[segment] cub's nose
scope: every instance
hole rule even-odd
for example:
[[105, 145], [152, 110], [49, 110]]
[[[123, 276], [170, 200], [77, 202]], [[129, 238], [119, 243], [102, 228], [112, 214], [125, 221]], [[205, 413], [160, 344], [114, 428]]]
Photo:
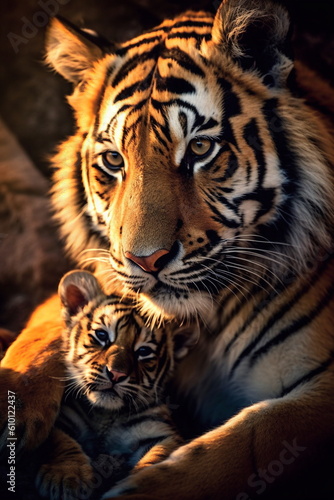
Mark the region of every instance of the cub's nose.
[[116, 384], [117, 383], [121, 382], [127, 378], [127, 374], [125, 373], [114, 370], [109, 370], [108, 366], [107, 368], [106, 366], [106, 373], [110, 381]]

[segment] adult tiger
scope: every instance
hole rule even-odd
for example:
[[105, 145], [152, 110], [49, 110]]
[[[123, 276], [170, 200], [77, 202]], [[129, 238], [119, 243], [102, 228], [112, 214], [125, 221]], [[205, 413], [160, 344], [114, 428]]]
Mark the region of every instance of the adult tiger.
[[[274, 486], [276, 490], [292, 472], [299, 485], [306, 484], [306, 469], [314, 466], [314, 456], [325, 468], [324, 451], [334, 439], [333, 316], [333, 262], [330, 256], [333, 237], [333, 125], [296, 94], [287, 40], [289, 24], [285, 9], [273, 3], [239, 0], [222, 3], [215, 17], [205, 13], [190, 12], [118, 47], [109, 47], [90, 34], [53, 20], [48, 37], [48, 62], [76, 87], [69, 99], [77, 118], [77, 133], [63, 144], [55, 160], [53, 203], [69, 251], [78, 260], [83, 253], [103, 279], [105, 287], [116, 279], [124, 291], [135, 290], [145, 312], [152, 315], [200, 316], [204, 324], [200, 343], [179, 372], [178, 389], [196, 403], [196, 418], [206, 427], [217, 427], [183, 446], [166, 461], [139, 473], [131, 482], [140, 492], [162, 500], [173, 497], [179, 499], [253, 498]], [[35, 353], [40, 368], [32, 368], [20, 358], [21, 369], [29, 379], [34, 405], [22, 395], [24, 416], [17, 415], [24, 429], [21, 445], [33, 446], [33, 425], [23, 419], [35, 421], [36, 405], [42, 389], [32, 382], [37, 372], [45, 378], [58, 363]], [[48, 408], [48, 418], [42, 422], [45, 436], [57, 411], [58, 394], [42, 398], [40, 406]], [[237, 405], [244, 408], [224, 423], [224, 396], [226, 392], [238, 397]], [[16, 370], [18, 344], [13, 344], [4, 360], [4, 368]], [[28, 345], [29, 328], [19, 342]], [[21, 376], [12, 381], [20, 392]]]

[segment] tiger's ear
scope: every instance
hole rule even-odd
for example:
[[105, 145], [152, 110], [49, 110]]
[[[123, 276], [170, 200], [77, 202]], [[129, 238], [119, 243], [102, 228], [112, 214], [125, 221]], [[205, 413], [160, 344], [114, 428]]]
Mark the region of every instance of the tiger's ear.
[[66, 79], [76, 84], [83, 80], [85, 72], [91, 67], [95, 61], [102, 58], [106, 53], [111, 52], [111, 44], [105, 39], [90, 31], [81, 30], [67, 20], [58, 17], [52, 19], [49, 25], [46, 36], [46, 62]]
[[66, 274], [61, 280], [58, 289], [58, 293], [66, 314], [67, 318], [75, 315], [86, 305], [93, 299], [103, 294], [103, 293], [97, 280], [91, 272], [75, 270]]
[[280, 86], [282, 77], [285, 81], [292, 68], [290, 41], [290, 25], [289, 16], [285, 8], [268, 0], [224, 0], [220, 6], [215, 17], [212, 33], [212, 41], [217, 44], [236, 62], [245, 70], [256, 70], [267, 77], [268, 86]]
[[199, 325], [194, 323], [195, 324], [188, 324], [178, 328], [174, 331], [173, 335], [174, 347], [174, 351], [175, 359], [179, 360], [185, 357], [188, 353], [198, 342], [200, 334], [200, 330]]

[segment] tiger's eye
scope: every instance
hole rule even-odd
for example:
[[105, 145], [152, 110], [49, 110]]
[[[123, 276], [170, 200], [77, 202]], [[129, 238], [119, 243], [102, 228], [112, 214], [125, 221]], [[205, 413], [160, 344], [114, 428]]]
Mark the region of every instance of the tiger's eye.
[[147, 356], [153, 353], [153, 349], [148, 346], [143, 346], [138, 349], [137, 353], [142, 356]]
[[212, 146], [212, 142], [208, 139], [197, 138], [192, 140], [191, 140], [189, 144], [190, 151], [197, 156], [203, 156], [207, 154], [210, 150]]
[[103, 342], [107, 342], [109, 340], [109, 336], [108, 332], [102, 329], [96, 329], [94, 333], [98, 340], [102, 341]]
[[136, 352], [137, 356], [143, 359], [153, 355], [154, 353], [153, 349], [151, 347], [147, 346], [141, 346]]
[[105, 151], [102, 155], [103, 162], [105, 166], [111, 170], [116, 171], [120, 169], [124, 166], [124, 162], [123, 158], [118, 152], [114, 151]]

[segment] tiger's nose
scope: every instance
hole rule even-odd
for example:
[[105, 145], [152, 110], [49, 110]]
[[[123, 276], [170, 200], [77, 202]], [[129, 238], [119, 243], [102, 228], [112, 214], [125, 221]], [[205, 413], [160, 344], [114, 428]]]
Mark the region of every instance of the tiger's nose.
[[169, 260], [168, 257], [171, 251], [164, 249], [160, 249], [147, 256], [138, 256], [128, 251], [125, 252], [125, 257], [127, 258], [142, 268], [144, 271], [152, 273], [152, 272], [156, 272], [162, 269]]
[[106, 366], [106, 372], [108, 377], [110, 381], [114, 383], [118, 383], [126, 379], [128, 374], [114, 370], [109, 370], [108, 366], [107, 368]]

